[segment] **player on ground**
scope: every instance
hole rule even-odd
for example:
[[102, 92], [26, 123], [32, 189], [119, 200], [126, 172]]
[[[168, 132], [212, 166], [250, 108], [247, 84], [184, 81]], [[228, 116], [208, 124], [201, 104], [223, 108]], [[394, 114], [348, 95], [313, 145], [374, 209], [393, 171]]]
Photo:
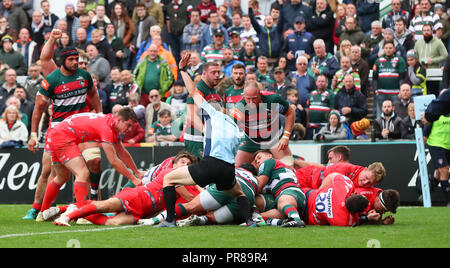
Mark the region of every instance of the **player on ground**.
[[[50, 149], [53, 163], [56, 174], [56, 178], [51, 183], [52, 187], [48, 187], [44, 199], [42, 207], [43, 211], [49, 208], [51, 203], [55, 200], [61, 186], [68, 181], [70, 177], [70, 173], [74, 174], [75, 180], [73, 187], [77, 207], [83, 206], [87, 202], [89, 185], [89, 171], [79, 149], [78, 144], [91, 141], [102, 143], [103, 149], [112, 167], [125, 177], [129, 179], [136, 185], [140, 185], [142, 176], [145, 174], [138, 170], [131, 156], [125, 148], [120, 140], [119, 134], [126, 134], [137, 120], [136, 114], [131, 108], [127, 107], [120, 110], [117, 117], [111, 114], [106, 115], [93, 113], [84, 113], [76, 114], [67, 118], [62, 122], [54, 126], [48, 136], [48, 142]], [[134, 173], [134, 174], [128, 170], [129, 167]]]
[[[223, 191], [217, 190], [216, 184], [210, 184], [200, 194], [191, 201], [184, 204], [178, 203], [175, 209], [177, 219], [185, 217], [192, 214], [188, 219], [176, 221], [178, 226], [202, 225], [219, 223], [220, 224], [241, 223], [245, 220], [241, 215], [237, 201], [228, 194]], [[254, 203], [254, 199], [257, 188], [256, 170], [254, 166], [249, 163], [241, 165], [241, 167], [235, 169], [235, 173], [236, 179], [250, 203], [251, 207]], [[165, 219], [167, 212], [166, 211], [153, 218], [139, 221], [138, 224], [149, 225], [157, 224]], [[205, 216], [197, 216], [205, 214]]]
[[[102, 225], [112, 225], [135, 224], [140, 220], [150, 216], [162, 210], [165, 206], [162, 195], [163, 179], [166, 174], [180, 167], [187, 166], [196, 161], [195, 157], [180, 156], [174, 163], [172, 168], [167, 168], [161, 171], [157, 177], [148, 184], [134, 188], [129, 187], [122, 189], [119, 193], [105, 201], [94, 201], [70, 213], [65, 213], [53, 222], [57, 225], [70, 226], [69, 221], [83, 218], [95, 224]], [[200, 193], [195, 186], [183, 186], [176, 189], [177, 195], [177, 202], [189, 202]], [[118, 213], [113, 217], [110, 218], [101, 213], [110, 213], [112, 212]]]
[[[287, 101], [277, 94], [266, 95], [261, 93], [256, 83], [249, 83], [244, 89], [244, 99], [237, 103], [230, 113], [239, 124], [243, 125], [245, 134], [236, 156], [236, 166], [253, 161], [253, 154], [260, 149], [270, 149], [275, 158], [278, 159], [287, 165], [293, 168], [294, 162], [291, 151], [288, 146], [290, 136], [295, 120], [295, 111], [292, 109]], [[286, 117], [284, 127], [279, 119], [282, 114]]]
[[199, 162], [188, 167], [183, 167], [173, 171], [164, 177], [164, 186], [163, 191], [167, 212], [167, 219], [157, 227], [176, 227], [175, 200], [175, 185], [190, 185], [197, 184], [202, 187], [214, 182], [218, 190], [222, 190], [236, 198], [239, 205], [240, 212], [243, 215], [248, 226], [256, 227], [252, 220], [249, 202], [235, 178], [235, 162], [236, 150], [239, 143], [239, 131], [237, 126], [230, 117], [215, 109], [205, 100], [200, 92], [193, 83], [186, 70], [187, 65], [191, 54], [187, 53], [182, 59], [179, 64], [182, 76], [185, 84], [196, 105], [204, 111], [204, 115], [207, 119], [205, 123], [204, 158]]
[[[41, 84], [41, 88], [37, 94], [31, 124], [31, 128], [30, 139], [28, 145], [29, 150], [35, 152], [39, 147], [37, 132], [39, 122], [44, 111], [50, 101], [54, 101], [53, 106], [53, 112], [51, 120], [51, 126], [71, 115], [80, 112], [88, 112], [89, 108], [86, 103], [86, 97], [91, 99], [90, 106], [98, 112], [102, 111], [100, 100], [93, 84], [91, 76], [87, 71], [81, 70], [78, 66], [79, 55], [76, 49], [72, 47], [62, 49], [62, 58], [63, 62], [62, 66], [58, 69], [52, 58], [55, 42], [61, 35], [60, 30], [54, 30], [44, 47], [41, 54], [41, 61], [43, 73], [46, 77]], [[35, 198], [32, 208], [27, 213], [24, 219], [36, 219], [38, 212], [41, 211], [43, 198], [47, 187], [52, 187], [47, 182], [55, 176], [50, 175], [52, 170], [51, 163], [51, 159], [48, 146], [44, 146], [44, 152], [42, 158], [42, 169], [35, 193]]]
[[297, 179], [293, 171], [287, 166], [280, 161], [275, 159], [270, 150], [260, 150], [255, 153], [255, 164], [258, 169], [258, 193], [262, 193], [265, 186], [267, 185], [268, 189], [275, 199], [274, 208], [280, 213], [288, 218], [288, 221], [280, 227], [305, 227], [304, 223], [300, 217], [303, 213], [305, 208], [305, 195], [298, 185]]

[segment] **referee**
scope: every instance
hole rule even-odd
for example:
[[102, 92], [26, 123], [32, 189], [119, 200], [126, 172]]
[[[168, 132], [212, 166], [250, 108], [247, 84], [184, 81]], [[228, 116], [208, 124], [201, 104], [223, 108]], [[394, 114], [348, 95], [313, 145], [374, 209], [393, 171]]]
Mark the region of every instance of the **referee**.
[[240, 211], [246, 222], [247, 226], [256, 227], [251, 217], [250, 205], [240, 186], [236, 181], [235, 176], [235, 158], [240, 140], [240, 135], [239, 130], [233, 119], [222, 113], [221, 108], [217, 111], [214, 107], [205, 100], [196, 88], [194, 84], [186, 70], [190, 57], [190, 53], [186, 53], [180, 61], [179, 66], [185, 85], [189, 93], [193, 98], [195, 104], [201, 108], [206, 118], [205, 126], [204, 147], [204, 158], [198, 163], [188, 166], [179, 168], [164, 176], [163, 191], [164, 201], [166, 206], [167, 214], [166, 220], [156, 227], [176, 227], [176, 217], [175, 208], [176, 196], [175, 185], [197, 185], [204, 187], [211, 183], [215, 183], [218, 190], [224, 191], [236, 198]]

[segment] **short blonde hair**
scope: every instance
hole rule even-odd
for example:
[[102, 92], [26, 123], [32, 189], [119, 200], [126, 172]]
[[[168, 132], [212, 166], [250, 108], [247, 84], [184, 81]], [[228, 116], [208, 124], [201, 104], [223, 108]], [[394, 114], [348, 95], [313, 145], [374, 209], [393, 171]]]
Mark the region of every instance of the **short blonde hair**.
[[376, 183], [380, 183], [386, 175], [386, 171], [383, 164], [380, 162], [375, 162], [368, 166], [367, 170], [372, 171], [374, 174]]
[[14, 105], [8, 105], [5, 109], [2, 115], [2, 120], [6, 122], [7, 122], [7, 115], [8, 111], [12, 110], [12, 111], [16, 112], [17, 117], [16, 121], [20, 121], [22, 116], [18, 108]]

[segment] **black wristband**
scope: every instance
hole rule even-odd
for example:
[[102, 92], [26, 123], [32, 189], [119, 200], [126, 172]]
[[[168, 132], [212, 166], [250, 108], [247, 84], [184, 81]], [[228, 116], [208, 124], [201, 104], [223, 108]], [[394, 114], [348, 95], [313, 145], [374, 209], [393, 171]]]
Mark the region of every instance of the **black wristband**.
[[189, 67], [185, 66], [182, 68], [180, 68], [180, 72], [181, 71], [187, 72], [187, 68]]

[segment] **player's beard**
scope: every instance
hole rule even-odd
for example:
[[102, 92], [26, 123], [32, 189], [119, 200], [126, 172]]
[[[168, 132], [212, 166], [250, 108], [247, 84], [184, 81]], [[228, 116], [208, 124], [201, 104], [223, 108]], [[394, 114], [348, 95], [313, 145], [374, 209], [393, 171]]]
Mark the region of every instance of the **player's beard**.
[[245, 84], [245, 80], [243, 79], [240, 80], [240, 82], [236, 81], [233, 79], [233, 84], [238, 87], [240, 88], [241, 87]]
[[62, 65], [66, 71], [70, 72], [71, 73], [75, 73], [78, 68], [78, 64], [74, 64], [70, 69], [66, 64], [66, 61], [64, 61]]

